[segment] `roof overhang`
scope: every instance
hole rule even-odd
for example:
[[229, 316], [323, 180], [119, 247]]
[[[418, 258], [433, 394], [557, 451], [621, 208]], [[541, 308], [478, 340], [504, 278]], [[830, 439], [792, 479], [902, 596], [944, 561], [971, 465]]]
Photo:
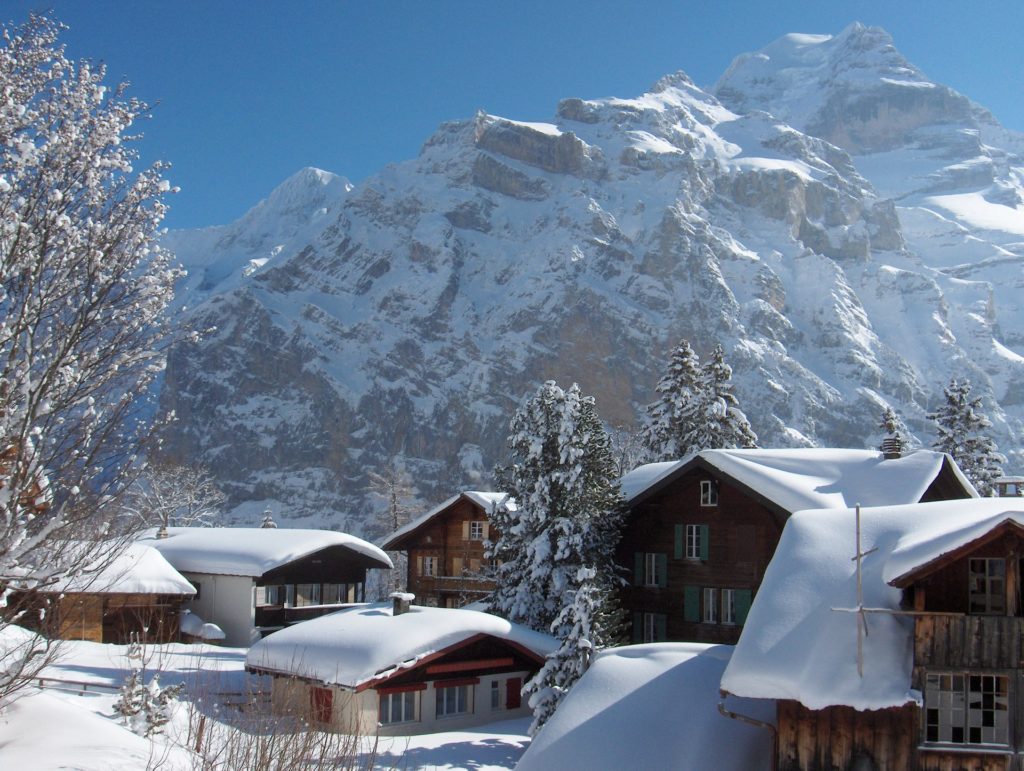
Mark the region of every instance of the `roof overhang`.
[[1024, 539], [1024, 525], [1009, 517], [993, 527], [982, 535], [961, 544], [933, 558], [889, 581], [889, 585], [902, 589], [906, 588], [951, 564], [967, 556], [978, 549], [1007, 535], [1015, 535]]

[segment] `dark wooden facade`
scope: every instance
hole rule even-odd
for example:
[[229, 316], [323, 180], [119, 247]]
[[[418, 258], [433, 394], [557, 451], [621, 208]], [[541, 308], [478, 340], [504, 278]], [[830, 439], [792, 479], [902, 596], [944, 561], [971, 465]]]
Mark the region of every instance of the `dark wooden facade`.
[[[1009, 520], [988, 533], [893, 580], [891, 584], [903, 590], [903, 606], [914, 621], [912, 687], [923, 694], [923, 704], [876, 712], [859, 712], [845, 706], [813, 711], [791, 701], [778, 704], [778, 771], [822, 771], [826, 769], [918, 769], [922, 771], [1024, 771], [1024, 620], [1020, 598], [1021, 557], [1024, 552], [1024, 528]], [[984, 581], [977, 578], [990, 561], [995, 561], [994, 580]]]
[[487, 562], [484, 554], [486, 541], [497, 537], [488, 520], [488, 513], [477, 501], [465, 495], [461, 495], [436, 512], [417, 527], [386, 542], [382, 548], [389, 551], [407, 551], [408, 558], [407, 590], [416, 596], [417, 604], [440, 607], [459, 607], [484, 598], [494, 589], [494, 582], [485, 577]]
[[[19, 623], [35, 629], [52, 638], [82, 640], [102, 643], [125, 644], [136, 638], [143, 642], [160, 643], [177, 642], [180, 638], [179, 620], [182, 607], [189, 597], [184, 595], [129, 594], [123, 593], [69, 593], [60, 594], [32, 593], [25, 596], [25, 605], [18, 609], [27, 611], [19, 616]], [[16, 592], [10, 603], [17, 608], [19, 600]]]
[[315, 618], [338, 609], [341, 605], [365, 601], [365, 582], [367, 569], [381, 567], [376, 559], [360, 553], [345, 545], [334, 545], [293, 560], [277, 568], [270, 570], [255, 580], [256, 590], [255, 625], [265, 633], [295, 623]]
[[[781, 511], [773, 510], [728, 481], [717, 478], [710, 469], [698, 466], [658, 493], [631, 507], [617, 553], [618, 562], [629, 571], [630, 584], [622, 590], [623, 606], [632, 617], [634, 643], [655, 640], [695, 641], [734, 644], [738, 639], [748, 606], [778, 543], [784, 521]], [[721, 589], [747, 593], [734, 621], [722, 622]], [[717, 622], [705, 621], [706, 589], [718, 589]], [[687, 556], [687, 526], [695, 527], [706, 542], [693, 556]], [[717, 504], [702, 505], [702, 482], [710, 483], [717, 488]], [[648, 553], [665, 568], [663, 572], [655, 565], [656, 581], [647, 581]]]
[[[785, 523], [792, 513], [759, 491], [721, 472], [698, 455], [675, 473], [633, 498], [617, 553], [617, 562], [628, 572], [628, 585], [621, 591], [622, 604], [632, 625], [632, 642], [677, 641], [736, 644], [749, 607], [778, 544]], [[919, 500], [923, 502], [970, 497], [947, 462]], [[688, 528], [696, 528], [705, 542], [699, 551], [688, 548]]]

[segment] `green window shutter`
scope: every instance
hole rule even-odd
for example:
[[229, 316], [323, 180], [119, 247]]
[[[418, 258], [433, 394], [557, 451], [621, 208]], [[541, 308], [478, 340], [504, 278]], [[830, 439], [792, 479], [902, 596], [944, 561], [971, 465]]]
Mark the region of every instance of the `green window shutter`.
[[632, 643], [638, 643], [642, 642], [642, 614], [639, 612], [634, 612], [633, 616]]
[[667, 554], [660, 553], [656, 555], [656, 559], [658, 578], [658, 586], [662, 588], [667, 587]]
[[643, 586], [644, 584], [645, 553], [641, 552], [635, 552], [635, 575], [634, 586]]
[[663, 614], [657, 614], [655, 617], [655, 629], [656, 641], [661, 642], [667, 640], [666, 625], [666, 616]]
[[708, 561], [709, 545], [709, 529], [708, 525], [700, 525], [700, 561]]
[[678, 560], [683, 558], [684, 548], [684, 536], [685, 526], [682, 524], [676, 524], [674, 531], [674, 559]]
[[683, 612], [684, 620], [688, 622], [699, 622], [700, 618], [700, 611], [699, 607], [700, 595], [700, 587], [692, 585], [688, 585], [684, 587], [684, 603]]
[[742, 625], [745, 623], [752, 601], [752, 593], [750, 589], [736, 589], [735, 594], [736, 624]]

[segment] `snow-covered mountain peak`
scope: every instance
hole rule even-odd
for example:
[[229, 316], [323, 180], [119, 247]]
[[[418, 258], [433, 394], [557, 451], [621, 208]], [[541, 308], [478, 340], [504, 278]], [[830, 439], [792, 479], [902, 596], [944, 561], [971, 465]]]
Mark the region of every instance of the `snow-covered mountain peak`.
[[[303, 169], [232, 226], [171, 235], [184, 260], [199, 270], [185, 293], [203, 300], [196, 326], [219, 330], [195, 347], [174, 350], [162, 403], [181, 417], [165, 439], [170, 453], [211, 464], [238, 506], [363, 532], [368, 472], [400, 464], [414, 475], [423, 497], [437, 501], [472, 482], [502, 457], [510, 410], [540, 381], [579, 382], [611, 424], [633, 424], [664, 366], [664, 353], [685, 336], [702, 355], [720, 343], [728, 350], [741, 400], [763, 444], [872, 446], [880, 409], [889, 404], [927, 441], [928, 414], [951, 374], [970, 377], [991, 404], [1000, 439], [1016, 436], [1024, 422], [1024, 342], [1004, 332], [1024, 328], [1015, 250], [985, 241], [984, 228], [944, 216], [933, 200], [939, 187], [989, 180], [976, 199], [946, 195], [945, 204], [1017, 217], [1013, 153], [983, 141], [973, 105], [907, 66], [882, 30], [853, 25], [838, 35], [791, 35], [737, 61], [720, 83], [723, 102], [681, 73], [666, 76], [638, 97], [565, 98], [546, 122], [483, 113], [439, 126], [415, 158], [388, 166], [353, 189], [326, 172]], [[938, 263], [966, 260], [979, 246], [989, 250], [988, 274]], [[965, 121], [945, 120], [932, 95], [968, 105]], [[898, 183], [928, 192], [892, 194]]]

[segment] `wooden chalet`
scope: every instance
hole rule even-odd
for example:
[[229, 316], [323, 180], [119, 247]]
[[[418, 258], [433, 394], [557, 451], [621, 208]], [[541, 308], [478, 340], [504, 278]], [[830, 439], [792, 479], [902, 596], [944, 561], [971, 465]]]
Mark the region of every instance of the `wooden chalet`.
[[486, 561], [484, 554], [486, 541], [496, 538], [489, 521], [489, 513], [495, 505], [509, 505], [503, 493], [467, 491], [456, 495], [392, 534], [381, 547], [387, 551], [405, 551], [408, 556], [407, 588], [423, 606], [456, 608], [484, 598], [493, 591], [495, 584], [485, 575]]
[[[861, 510], [861, 570], [856, 569], [855, 512], [802, 512], [789, 526], [722, 682], [723, 693], [777, 700], [776, 767], [781, 771], [817, 771], [821, 769], [918, 769], [922, 771], [1019, 771], [1024, 768], [1024, 616], [1021, 599], [1021, 562], [1024, 555], [1024, 509], [999, 498]], [[845, 539], [833, 537], [836, 531], [849, 533]], [[833, 534], [826, 534], [822, 526], [834, 526]]]
[[360, 735], [401, 735], [448, 731], [529, 715], [529, 707], [521, 698], [522, 685], [542, 666], [546, 654], [558, 646], [552, 638], [485, 613], [469, 610], [409, 606], [409, 594], [396, 595], [392, 608], [383, 603], [354, 607], [286, 629], [268, 637], [251, 648], [246, 659], [246, 670], [271, 677], [271, 706], [276, 714], [298, 717], [323, 729]]
[[140, 544], [130, 544], [124, 551], [99, 568], [43, 588], [26, 591], [13, 590], [8, 606], [17, 614], [18, 623], [38, 630], [52, 638], [84, 640], [103, 643], [125, 644], [134, 639], [155, 643], [175, 642], [180, 639], [179, 619], [183, 606], [196, 594], [193, 586], [156, 551]]
[[622, 593], [623, 608], [632, 616], [632, 642], [683, 641], [735, 644], [787, 520], [796, 510], [905, 503], [974, 497], [978, 495], [949, 457], [929, 450], [894, 456], [866, 450], [814, 449], [703, 451], [681, 461], [642, 466], [621, 479], [629, 510], [617, 554], [618, 563], [628, 570], [632, 580]]

